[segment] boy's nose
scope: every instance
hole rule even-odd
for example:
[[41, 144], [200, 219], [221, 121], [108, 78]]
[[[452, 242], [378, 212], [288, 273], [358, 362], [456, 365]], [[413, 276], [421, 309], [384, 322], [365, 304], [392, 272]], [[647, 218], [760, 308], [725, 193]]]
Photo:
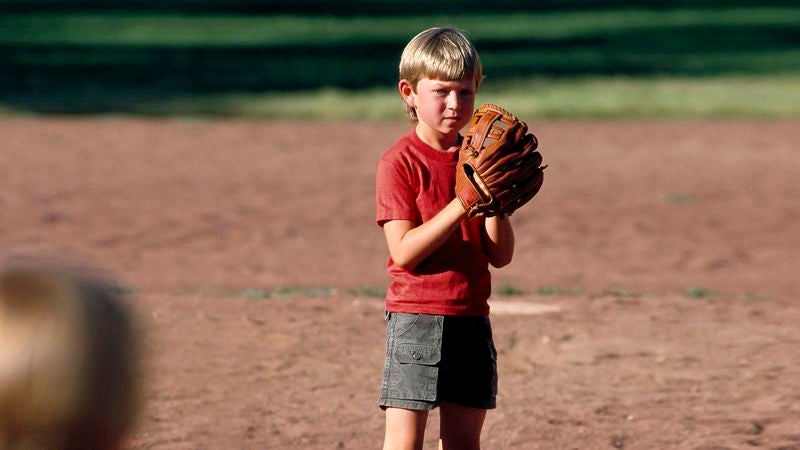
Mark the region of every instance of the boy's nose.
[[457, 109], [459, 102], [458, 104], [459, 101], [457, 93], [453, 91], [448, 95], [447, 100], [447, 107], [450, 109]]

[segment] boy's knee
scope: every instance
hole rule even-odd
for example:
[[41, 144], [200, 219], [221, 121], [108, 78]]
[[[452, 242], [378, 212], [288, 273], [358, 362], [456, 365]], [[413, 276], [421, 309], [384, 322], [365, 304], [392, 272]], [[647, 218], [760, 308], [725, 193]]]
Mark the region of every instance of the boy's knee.
[[422, 449], [424, 438], [425, 429], [427, 421], [428, 411], [420, 411], [397, 408], [386, 408], [386, 430], [383, 450], [407, 450]]

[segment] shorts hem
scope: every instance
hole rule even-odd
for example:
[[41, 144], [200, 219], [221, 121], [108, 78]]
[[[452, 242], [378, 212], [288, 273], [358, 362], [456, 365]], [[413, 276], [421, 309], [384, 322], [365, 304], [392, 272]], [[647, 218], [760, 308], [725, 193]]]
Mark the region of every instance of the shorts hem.
[[418, 410], [429, 411], [437, 408], [440, 404], [440, 402], [433, 402], [417, 401], [398, 399], [381, 399], [378, 404], [381, 409], [385, 410], [390, 407], [413, 410]]
[[[378, 407], [383, 410], [391, 407], [412, 410], [422, 410], [429, 411], [435, 409], [440, 406], [442, 402], [430, 402], [412, 401], [396, 399], [388, 399], [386, 400], [382, 400], [378, 403]], [[451, 401], [446, 401], [446, 402], [469, 408], [485, 410], [492, 410], [498, 408], [495, 401], [479, 404], [468, 404], [463, 402]]]

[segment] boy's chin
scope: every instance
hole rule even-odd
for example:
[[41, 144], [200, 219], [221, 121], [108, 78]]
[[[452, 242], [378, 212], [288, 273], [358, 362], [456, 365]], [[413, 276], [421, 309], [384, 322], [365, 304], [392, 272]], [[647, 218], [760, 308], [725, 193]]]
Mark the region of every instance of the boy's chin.
[[462, 119], [457, 120], [455, 119], [443, 119], [442, 124], [442, 128], [458, 131], [465, 127], [468, 122]]

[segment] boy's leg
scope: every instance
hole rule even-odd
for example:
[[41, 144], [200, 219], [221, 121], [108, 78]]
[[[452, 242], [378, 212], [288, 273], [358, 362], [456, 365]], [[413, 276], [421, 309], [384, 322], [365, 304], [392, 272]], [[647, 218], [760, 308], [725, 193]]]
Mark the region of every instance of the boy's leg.
[[388, 407], [385, 411], [386, 429], [383, 450], [421, 450], [423, 445], [425, 430], [429, 411], [425, 410], [414, 410], [392, 407]]
[[472, 450], [476, 450], [480, 449], [480, 438], [483, 424], [486, 416], [487, 410], [467, 407], [448, 402], [443, 402], [440, 406], [440, 439], [439, 446], [440, 450], [452, 450], [457, 449]]

